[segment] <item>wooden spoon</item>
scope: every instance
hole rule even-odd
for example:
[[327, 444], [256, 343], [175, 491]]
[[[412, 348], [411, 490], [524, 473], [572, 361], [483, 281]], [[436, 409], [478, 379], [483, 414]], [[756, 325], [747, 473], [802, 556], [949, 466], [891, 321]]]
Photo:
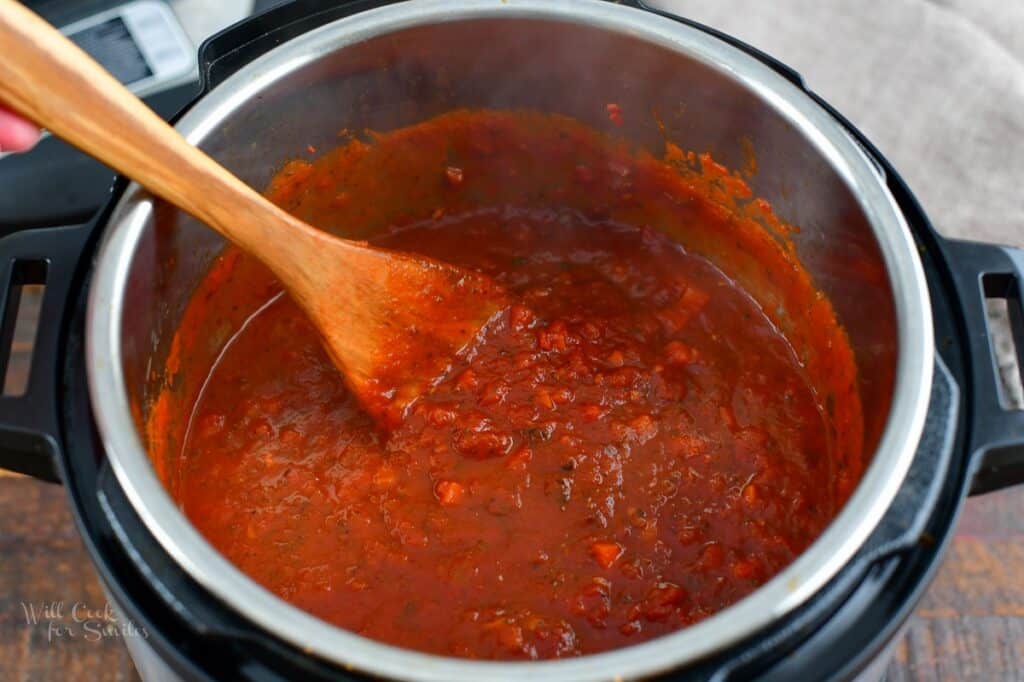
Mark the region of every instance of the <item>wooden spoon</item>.
[[35, 14], [12, 0], [0, 0], [0, 102], [127, 176], [203, 222], [266, 264], [318, 328], [331, 358], [344, 375], [347, 385], [370, 413], [389, 427], [395, 424], [408, 404], [444, 372], [454, 356], [475, 338], [483, 326], [508, 304], [504, 293], [494, 282], [480, 274], [423, 257], [375, 248], [320, 232], [276, 207], [178, 134], [81, 50]]

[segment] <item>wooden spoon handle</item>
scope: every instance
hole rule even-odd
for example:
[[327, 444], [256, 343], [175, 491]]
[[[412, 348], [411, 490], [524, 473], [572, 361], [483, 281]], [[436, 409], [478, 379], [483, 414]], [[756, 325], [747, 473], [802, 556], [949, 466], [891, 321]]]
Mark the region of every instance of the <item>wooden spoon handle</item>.
[[[300, 236], [290, 231], [316, 232], [267, 201], [204, 153], [192, 146], [90, 57], [34, 13], [12, 0], [0, 0], [0, 101], [22, 115], [136, 181], [154, 193], [177, 205], [247, 250], [256, 254], [276, 271], [289, 264], [275, 259], [266, 242], [280, 242]], [[290, 230], [286, 239], [282, 239], [281, 228]]]

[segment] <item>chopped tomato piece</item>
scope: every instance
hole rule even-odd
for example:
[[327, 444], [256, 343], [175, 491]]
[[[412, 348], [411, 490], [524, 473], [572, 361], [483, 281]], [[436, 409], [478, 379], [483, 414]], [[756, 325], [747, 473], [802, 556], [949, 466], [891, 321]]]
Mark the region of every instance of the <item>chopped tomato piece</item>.
[[693, 348], [679, 341], [671, 341], [666, 345], [664, 349], [667, 361], [669, 365], [685, 365], [690, 364], [696, 361], [698, 357], [698, 352]]
[[444, 175], [447, 182], [451, 186], [456, 187], [462, 185], [464, 178], [464, 173], [462, 168], [451, 166], [446, 167]]
[[606, 105], [606, 110], [608, 114], [610, 121], [616, 125], [622, 126], [623, 122], [622, 113], [620, 105], [616, 103], [610, 103]]
[[460, 503], [466, 495], [466, 491], [463, 485], [454, 481], [442, 480], [435, 483], [435, 495], [442, 506], [454, 506]]
[[615, 542], [602, 541], [591, 544], [590, 551], [595, 560], [601, 567], [606, 569], [611, 567], [618, 559], [623, 554], [624, 550], [622, 546]]

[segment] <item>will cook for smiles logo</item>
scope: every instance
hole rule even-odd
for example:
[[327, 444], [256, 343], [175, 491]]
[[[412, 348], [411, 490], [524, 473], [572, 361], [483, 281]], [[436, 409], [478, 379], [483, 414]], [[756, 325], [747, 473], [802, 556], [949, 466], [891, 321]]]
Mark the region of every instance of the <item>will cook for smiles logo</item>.
[[67, 603], [63, 601], [49, 602], [20, 602], [27, 626], [44, 630], [48, 642], [78, 639], [95, 642], [108, 638], [126, 638], [135, 637], [148, 638], [149, 632], [143, 627], [139, 627], [129, 620], [120, 621], [109, 603], [101, 607], [94, 607], [82, 602]]

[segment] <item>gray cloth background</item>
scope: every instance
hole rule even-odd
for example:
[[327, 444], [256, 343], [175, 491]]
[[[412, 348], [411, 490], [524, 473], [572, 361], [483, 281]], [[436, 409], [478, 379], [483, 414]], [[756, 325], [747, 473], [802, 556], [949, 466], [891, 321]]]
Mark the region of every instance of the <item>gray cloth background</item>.
[[[1024, 0], [649, 0], [651, 4], [722, 30], [774, 56], [801, 73], [808, 87], [826, 99], [862, 130], [903, 175], [941, 234], [1024, 247]], [[1017, 382], [1011, 379], [1017, 371], [1008, 334], [1003, 327], [996, 335], [1001, 367], [1015, 404], [1024, 404]]]

